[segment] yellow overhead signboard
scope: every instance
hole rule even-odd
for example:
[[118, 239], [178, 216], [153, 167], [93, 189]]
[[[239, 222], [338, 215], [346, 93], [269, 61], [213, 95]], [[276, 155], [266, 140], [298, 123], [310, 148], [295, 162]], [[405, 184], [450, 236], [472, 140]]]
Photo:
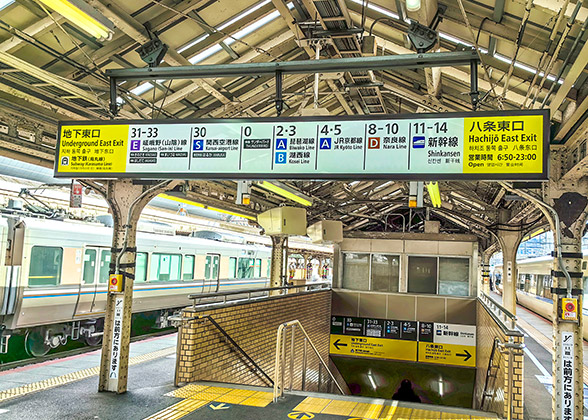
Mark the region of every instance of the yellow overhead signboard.
[[463, 172], [472, 174], [503, 173], [542, 173], [544, 164], [543, 153], [544, 137], [543, 139], [544, 119], [542, 115], [519, 115], [512, 116], [464, 118], [464, 146]]
[[366, 357], [401, 360], [413, 362], [417, 360], [417, 342], [413, 341], [400, 340], [381, 338], [351, 336], [331, 334], [330, 339], [330, 353], [336, 355], [340, 355]]
[[90, 172], [98, 174], [121, 173], [126, 172], [128, 134], [129, 130], [129, 125], [72, 125], [60, 127], [60, 138], [58, 166], [60, 171], [72, 173], [86, 173]]
[[278, 178], [301, 179], [400, 179], [435, 180], [446, 179], [469, 180], [544, 180], [548, 178], [549, 128], [549, 112], [545, 110], [521, 110], [504, 112], [477, 112], [367, 116], [234, 119], [108, 121], [60, 122], [58, 130], [55, 177], [97, 177], [138, 178], [267, 179]]
[[435, 363], [438, 364], [472, 367], [476, 367], [476, 347], [472, 346], [453, 344], [446, 344], [423, 342], [418, 342], [418, 358], [419, 362]]

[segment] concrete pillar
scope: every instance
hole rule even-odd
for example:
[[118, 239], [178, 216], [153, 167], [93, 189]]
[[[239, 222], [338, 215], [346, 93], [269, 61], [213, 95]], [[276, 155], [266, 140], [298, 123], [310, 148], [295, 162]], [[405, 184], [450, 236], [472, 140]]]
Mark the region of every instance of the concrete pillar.
[[287, 238], [283, 236], [273, 235], [271, 236], [272, 242], [271, 265], [270, 280], [270, 287], [279, 287], [284, 286], [284, 275], [283, 277], [284, 269], [284, 255], [286, 239]]
[[142, 210], [151, 199], [164, 190], [168, 183], [156, 184], [153, 188], [146, 185], [134, 185], [131, 180], [117, 180], [107, 182], [106, 190], [102, 192], [108, 202], [113, 218], [113, 237], [112, 241], [110, 274], [123, 274], [124, 286], [122, 292], [108, 292], [99, 379], [99, 391], [122, 393], [126, 392], [127, 388], [128, 366], [130, 343], [133, 287], [136, 252], [136, 227]]
[[522, 233], [517, 231], [503, 230], [498, 232], [503, 255], [503, 276], [502, 280], [503, 294], [502, 305], [513, 314], [516, 314], [516, 289], [517, 279], [516, 254], [522, 237]]
[[[586, 224], [588, 198], [576, 191], [588, 192], [588, 185], [574, 185], [575, 191], [571, 191], [561, 194], [561, 187], [551, 190], [559, 196], [550, 200], [552, 205], [559, 215], [561, 233], [562, 260], [558, 260], [556, 252], [553, 265], [553, 326], [554, 346], [552, 372], [554, 382], [552, 419], [561, 420], [583, 419], [583, 339], [582, 335], [583, 315], [582, 311], [583, 303], [582, 246], [582, 237]], [[564, 320], [562, 312], [562, 299], [568, 297], [567, 280], [563, 268], [569, 273], [572, 283], [571, 297], [577, 299], [578, 317], [577, 322]]]

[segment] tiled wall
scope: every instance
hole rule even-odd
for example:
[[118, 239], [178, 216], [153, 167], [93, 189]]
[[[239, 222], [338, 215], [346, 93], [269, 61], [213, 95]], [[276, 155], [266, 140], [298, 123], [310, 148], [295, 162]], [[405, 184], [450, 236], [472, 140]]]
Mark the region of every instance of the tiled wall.
[[[253, 360], [273, 379], [275, 358], [277, 330], [280, 324], [294, 320], [299, 320], [324, 361], [328, 363], [331, 304], [331, 290], [301, 294], [278, 296], [252, 303], [245, 303], [217, 309], [202, 311], [186, 308], [183, 312], [183, 318], [210, 315]], [[266, 378], [255, 372], [251, 365], [223, 336], [208, 320], [185, 321], [178, 336], [178, 352], [175, 383], [179, 385], [196, 381], [213, 381], [264, 386], [271, 386]], [[302, 334], [298, 330], [295, 334], [295, 357], [293, 389], [300, 389], [302, 378], [303, 341]], [[306, 379], [306, 390], [316, 391], [318, 380], [318, 360], [310, 351], [310, 346], [307, 346], [307, 365], [310, 372]], [[286, 385], [290, 383], [287, 366]], [[288, 334], [288, 350], [291, 342]]]
[[[495, 338], [506, 344], [511, 337], [513, 344], [523, 344], [523, 335], [507, 335], [481, 302], [477, 302], [477, 318], [478, 322], [477, 337], [477, 370], [475, 392], [475, 400], [476, 408], [481, 408], [482, 396], [491, 353]], [[502, 417], [506, 418], [508, 409], [506, 394], [508, 390], [508, 376], [509, 354], [496, 351], [493, 364], [498, 365], [496, 372], [496, 379], [491, 378], [490, 382], [495, 381], [495, 386], [491, 388], [494, 396], [488, 398], [483, 408], [487, 411], [495, 412]], [[523, 350], [514, 350], [513, 359], [513, 402], [512, 419], [523, 419]]]
[[428, 322], [449, 323], [472, 325], [476, 325], [476, 298], [453, 297], [449, 296], [389, 293], [354, 291], [343, 289], [334, 289], [333, 294], [333, 315], [373, 318]]

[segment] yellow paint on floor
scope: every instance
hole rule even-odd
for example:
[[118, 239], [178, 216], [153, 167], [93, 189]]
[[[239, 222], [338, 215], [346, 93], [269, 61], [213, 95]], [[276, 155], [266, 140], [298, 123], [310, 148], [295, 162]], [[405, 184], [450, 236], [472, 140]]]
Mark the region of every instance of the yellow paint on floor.
[[269, 392], [258, 391], [240, 403], [240, 405], [243, 405], [259, 407], [265, 407], [270, 404], [273, 400], [273, 394]]
[[[71, 383], [92, 377], [99, 374], [99, 367], [93, 367], [36, 382], [5, 390], [0, 391], [0, 403], [36, 392], [42, 391]], [[176, 353], [176, 348], [175, 346], [142, 355], [133, 357], [128, 360], [130, 366], [149, 361]]]
[[183, 387], [174, 390], [163, 395], [168, 396], [182, 398], [188, 398], [193, 395], [210, 387], [209, 386], [192, 384], [190, 384]]
[[315, 413], [317, 414], [322, 412], [332, 400], [330, 399], [311, 397], [307, 397], [299, 404], [292, 411], [306, 412]]
[[[470, 416], [466, 414], [446, 413], [442, 413], [441, 419], [446, 420], [469, 420]], [[477, 417], [476, 417], [474, 418], [479, 418]], [[486, 419], [486, 417], [483, 418]]]
[[405, 407], [385, 407], [382, 413], [381, 418], [383, 420], [409, 420], [411, 417], [413, 409]]
[[358, 403], [353, 401], [333, 400], [321, 411], [321, 414], [327, 414], [343, 416], [349, 416]]
[[360, 417], [364, 419], [369, 419], [378, 420], [382, 411], [384, 407], [382, 404], [358, 403], [354, 409], [351, 413], [351, 417]]
[[418, 420], [440, 420], [441, 418], [441, 412], [421, 409], [414, 409], [412, 415], [411, 419]]

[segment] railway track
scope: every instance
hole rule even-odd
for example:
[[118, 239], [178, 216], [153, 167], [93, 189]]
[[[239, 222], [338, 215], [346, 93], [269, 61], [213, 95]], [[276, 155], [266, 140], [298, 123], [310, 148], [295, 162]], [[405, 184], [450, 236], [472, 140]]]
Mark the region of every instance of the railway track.
[[[17, 368], [49, 361], [56, 360], [68, 357], [82, 354], [97, 350], [101, 348], [101, 345], [91, 346], [84, 346], [84, 347], [52, 353], [45, 356], [34, 358], [29, 358], [0, 364], [0, 372], [6, 371]], [[165, 330], [148, 333], [131, 337], [131, 343], [144, 340], [150, 338], [174, 334], [177, 332], [176, 329], [167, 329]]]

